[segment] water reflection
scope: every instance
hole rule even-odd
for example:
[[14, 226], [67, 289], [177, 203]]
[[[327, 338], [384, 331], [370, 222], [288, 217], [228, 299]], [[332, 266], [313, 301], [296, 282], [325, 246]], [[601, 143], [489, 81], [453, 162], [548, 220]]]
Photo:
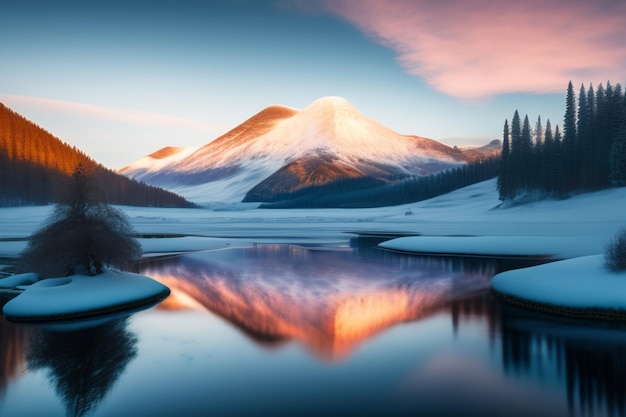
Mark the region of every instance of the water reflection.
[[100, 401], [101, 402], [137, 353], [137, 337], [127, 329], [127, 320], [118, 320], [101, 326], [70, 332], [56, 332], [40, 328], [33, 332], [27, 351], [27, 365], [30, 370], [47, 369], [47, 375], [57, 394], [61, 398], [68, 416], [82, 416], [94, 411]]
[[274, 346], [289, 340], [297, 340], [316, 356], [326, 360], [336, 360], [344, 357], [363, 341], [398, 323], [429, 316], [450, 301], [485, 289], [494, 272], [492, 264], [476, 262], [469, 264], [435, 258], [408, 257], [379, 251], [376, 257], [348, 248], [337, 250], [321, 250], [289, 245], [259, 245], [253, 248], [184, 256], [167, 262], [143, 264], [141, 271], [172, 288], [172, 296], [163, 306], [167, 308], [200, 307], [207, 309], [229, 321], [257, 342], [265, 346]]
[[[203, 253], [140, 264], [139, 269], [172, 287], [172, 295], [154, 311], [129, 320], [142, 339], [142, 357], [137, 352], [137, 336], [127, 330], [125, 321], [76, 332], [58, 333], [19, 326], [0, 320], [0, 363], [4, 364], [1, 383], [12, 388], [5, 391], [5, 410], [24, 410], [23, 415], [40, 415], [26, 399], [48, 389], [39, 380], [47, 378], [70, 415], [107, 413], [118, 415], [202, 415], [209, 409], [213, 415], [249, 415], [266, 411], [267, 415], [388, 415], [549, 416], [584, 415], [626, 416], [626, 326], [565, 320], [510, 307], [495, 300], [487, 290], [491, 275], [510, 266], [500, 261], [417, 257], [378, 251], [363, 242], [340, 248], [307, 248], [285, 245], [261, 245], [252, 248]], [[254, 348], [277, 349], [288, 343], [298, 343], [324, 364], [304, 358], [296, 349], [283, 351], [284, 355], [266, 355]], [[214, 313], [245, 334], [253, 345], [214, 318]], [[29, 385], [25, 367], [47, 371], [36, 374], [36, 386]], [[122, 378], [125, 390], [102, 400]], [[195, 309], [208, 314], [173, 314], [168, 310]], [[344, 359], [340, 366], [327, 366], [327, 362]], [[193, 356], [193, 364], [175, 359]], [[376, 338], [380, 343], [366, 343]]]
[[451, 315], [456, 322], [479, 319], [487, 323], [491, 340], [500, 339], [500, 349], [493, 349], [500, 352], [502, 368], [511, 377], [530, 377], [538, 381], [554, 379], [556, 384], [564, 385], [571, 415], [593, 415], [626, 416], [626, 326], [612, 323], [588, 322], [558, 318], [513, 307], [500, 303], [487, 293], [470, 299], [452, 302], [450, 306]]
[[548, 319], [513, 310], [502, 324], [502, 336], [503, 366], [505, 371], [532, 375], [537, 373], [546, 360], [555, 365], [557, 377], [566, 384], [568, 404], [571, 410], [584, 414], [593, 415], [600, 411], [606, 411], [607, 415], [613, 416], [624, 415], [626, 403], [626, 335], [623, 328], [605, 327], [597, 324], [586, 326]]
[[0, 320], [0, 398], [3, 396], [7, 387], [14, 378], [21, 374], [25, 367], [24, 351], [27, 344], [27, 333], [26, 329], [22, 327], [4, 320]]

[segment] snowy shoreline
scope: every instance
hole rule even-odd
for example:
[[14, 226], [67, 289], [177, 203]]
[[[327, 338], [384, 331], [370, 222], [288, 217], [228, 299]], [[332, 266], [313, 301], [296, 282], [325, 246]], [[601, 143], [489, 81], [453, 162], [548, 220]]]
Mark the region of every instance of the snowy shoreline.
[[[2, 309], [3, 314], [10, 320], [16, 322], [46, 322], [64, 320], [71, 320], [97, 317], [148, 306], [160, 302], [170, 294], [170, 289], [164, 285], [148, 277], [136, 274], [110, 271], [94, 276], [85, 276], [77, 275], [61, 278], [50, 278], [20, 287], [23, 291], [4, 305]], [[120, 288], [125, 289], [121, 293]]]
[[575, 258], [528, 268], [507, 271], [496, 275], [491, 282], [492, 291], [498, 298], [515, 305], [543, 312], [582, 319], [596, 319], [626, 321], [626, 272], [611, 272], [604, 265], [604, 257], [599, 255]]

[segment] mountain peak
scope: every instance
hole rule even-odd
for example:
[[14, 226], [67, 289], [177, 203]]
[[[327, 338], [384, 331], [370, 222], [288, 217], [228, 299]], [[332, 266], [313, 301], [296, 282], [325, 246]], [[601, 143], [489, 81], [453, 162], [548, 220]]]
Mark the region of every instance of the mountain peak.
[[400, 134], [365, 116], [343, 97], [329, 96], [317, 99], [301, 110], [279, 105], [273, 105], [265, 108], [225, 134], [184, 157], [173, 156], [156, 161], [152, 159], [139, 161], [125, 174], [154, 184], [173, 188], [198, 202], [209, 202], [211, 198], [221, 201], [240, 201], [254, 189], [255, 197], [267, 201], [282, 193], [292, 193], [309, 186], [318, 186], [338, 180], [358, 179], [383, 183], [414, 175], [423, 175], [463, 164], [469, 159], [461, 150], [454, 149], [430, 139]]
[[323, 113], [340, 111], [357, 112], [356, 108], [346, 99], [338, 96], [326, 96], [318, 99], [314, 101], [307, 107], [302, 111], [306, 113], [313, 112], [321, 112]]

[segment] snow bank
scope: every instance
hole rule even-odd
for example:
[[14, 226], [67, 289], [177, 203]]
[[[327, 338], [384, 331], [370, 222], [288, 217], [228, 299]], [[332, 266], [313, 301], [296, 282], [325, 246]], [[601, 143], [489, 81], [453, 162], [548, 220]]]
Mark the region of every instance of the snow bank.
[[189, 236], [183, 237], [175, 237], [143, 238], [137, 239], [142, 247], [144, 257], [158, 256], [166, 254], [180, 254], [199, 251], [212, 250], [217, 250], [231, 248], [242, 248], [252, 246], [252, 243], [244, 240], [219, 238], [214, 238]]
[[37, 282], [39, 278], [37, 273], [25, 273], [23, 274], [18, 274], [14, 275], [4, 278], [0, 279], [0, 288], [7, 289], [15, 288], [21, 286], [33, 284]]
[[591, 239], [586, 236], [471, 236], [456, 237], [452, 236], [431, 237], [427, 236], [412, 236], [393, 239], [379, 244], [381, 248], [394, 251], [424, 254], [501, 257], [514, 257], [547, 258], [561, 259], [585, 255], [600, 251], [597, 239]]
[[69, 277], [44, 279], [26, 288], [23, 293], [8, 302], [3, 308], [4, 315], [9, 319], [15, 321], [49, 321], [88, 317], [115, 312], [148, 304], [162, 300], [169, 295], [170, 291], [168, 287], [147, 277], [135, 274], [109, 271], [93, 277], [74, 275]]
[[517, 299], [519, 305], [528, 300], [531, 308], [533, 303], [541, 305], [554, 306], [559, 309], [581, 310], [585, 309], [598, 310], [620, 310], [622, 315], [626, 315], [626, 272], [616, 273], [611, 272], [604, 267], [604, 259], [602, 255], [594, 255], [561, 261], [528, 268], [509, 271], [498, 274], [491, 281], [492, 288], [496, 294]]

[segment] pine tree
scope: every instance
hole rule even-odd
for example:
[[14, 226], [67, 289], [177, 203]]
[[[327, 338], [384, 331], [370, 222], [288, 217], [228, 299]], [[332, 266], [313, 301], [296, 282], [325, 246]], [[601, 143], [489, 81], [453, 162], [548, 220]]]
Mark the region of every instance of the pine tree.
[[523, 151], [523, 147], [521, 133], [521, 122], [518, 110], [516, 110], [512, 119], [511, 126], [511, 141], [510, 143], [511, 147], [509, 156], [510, 164], [510, 175], [509, 190], [511, 197], [515, 196], [522, 187], [522, 181], [524, 168]]
[[578, 104], [577, 129], [577, 140], [575, 153], [579, 162], [579, 183], [584, 189], [589, 189], [591, 182], [590, 168], [591, 136], [591, 119], [590, 108], [588, 104], [588, 95], [583, 84], [580, 88]]
[[578, 183], [577, 179], [577, 166], [576, 143], [577, 136], [576, 127], [576, 115], [575, 94], [571, 80], [568, 85], [566, 99], [566, 109], [564, 117], [563, 136], [563, 140], [564, 172], [564, 179], [567, 178], [567, 182], [564, 186], [568, 192], [576, 188]]
[[510, 183], [511, 180], [510, 175], [510, 151], [508, 118], [505, 121], [503, 132], [503, 140], [501, 156], [501, 163], [500, 174], [498, 178], [498, 187], [500, 200], [512, 199]]
[[626, 186], [626, 124], [614, 135], [610, 155], [609, 154], [610, 179], [612, 184], [618, 186]]
[[529, 119], [527, 115], [525, 115], [521, 133], [521, 148], [522, 166], [521, 164], [522, 172], [522, 188], [526, 190], [532, 188], [534, 175], [533, 171], [532, 156], [532, 134]]
[[564, 153], [562, 140], [562, 136], [560, 132], [559, 125], [557, 125], [555, 129], [554, 138], [554, 159], [555, 163], [554, 170], [554, 192], [558, 195], [562, 195], [566, 194], [565, 185], [565, 180]]
[[555, 148], [550, 119], [547, 119], [544, 137], [544, 142], [541, 153], [539, 156], [542, 168], [541, 173], [542, 180], [541, 181], [542, 186], [547, 192], [552, 193], [555, 191], [555, 177], [556, 173], [555, 166]]
[[536, 123], [534, 133], [535, 143], [535, 147], [541, 147], [544, 139], [544, 133], [541, 118], [541, 116], [539, 115]]

